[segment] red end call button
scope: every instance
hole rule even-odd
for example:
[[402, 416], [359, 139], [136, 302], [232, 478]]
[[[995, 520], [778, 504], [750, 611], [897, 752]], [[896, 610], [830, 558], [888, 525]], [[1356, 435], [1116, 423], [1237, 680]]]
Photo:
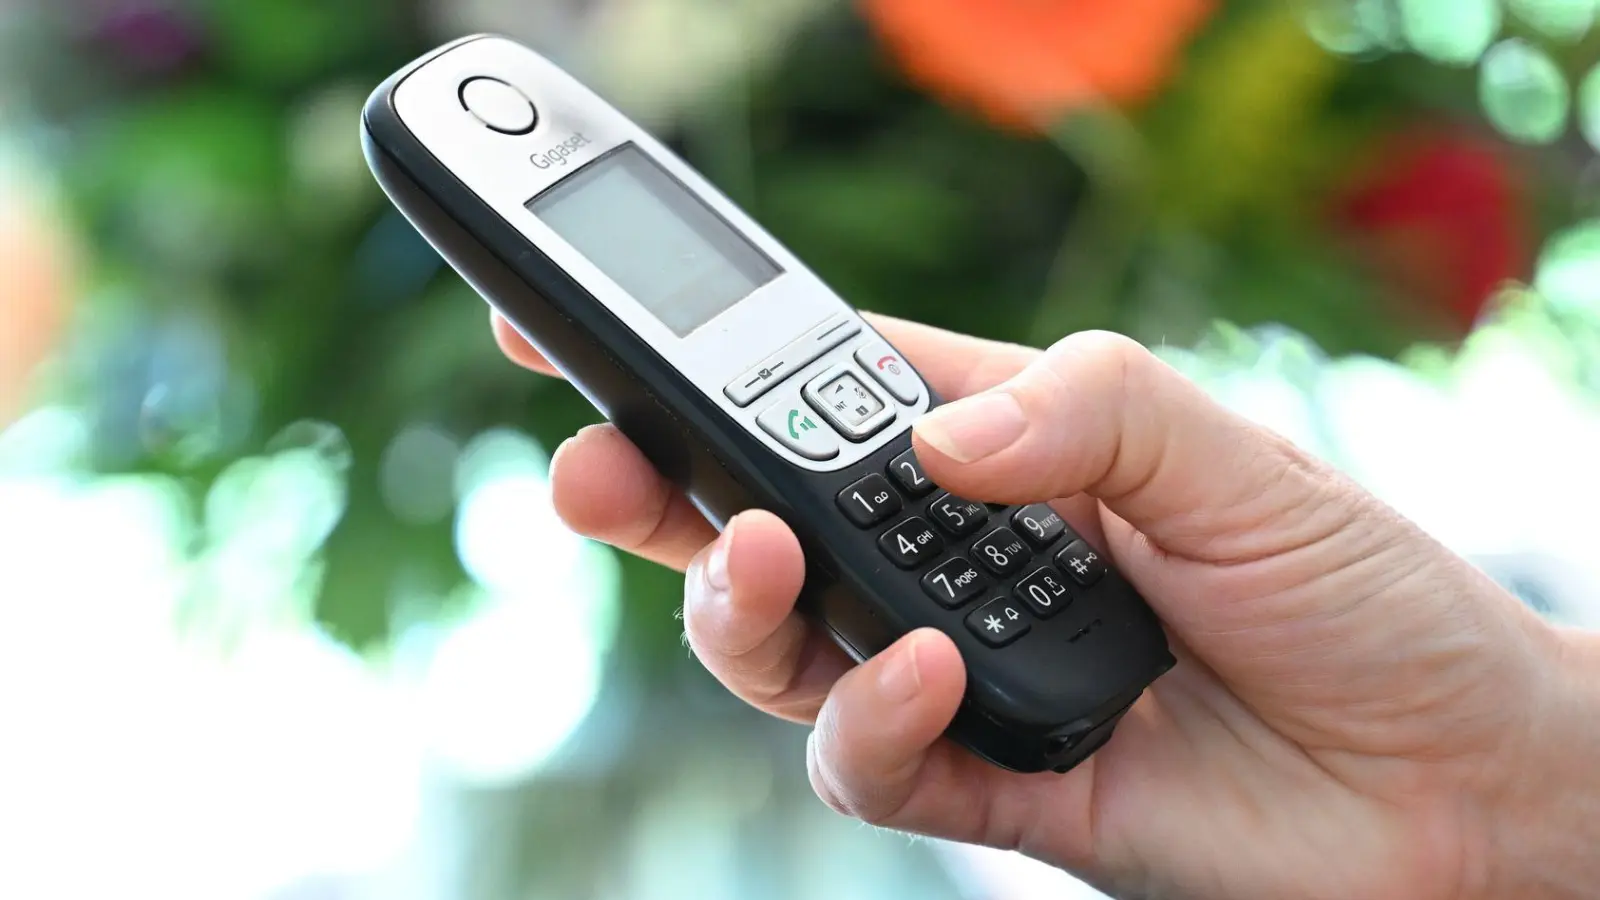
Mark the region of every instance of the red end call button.
[[899, 354], [886, 342], [879, 340], [867, 344], [857, 350], [855, 357], [860, 366], [868, 372], [891, 394], [902, 404], [910, 405], [915, 403], [922, 397], [922, 384], [917, 376]]

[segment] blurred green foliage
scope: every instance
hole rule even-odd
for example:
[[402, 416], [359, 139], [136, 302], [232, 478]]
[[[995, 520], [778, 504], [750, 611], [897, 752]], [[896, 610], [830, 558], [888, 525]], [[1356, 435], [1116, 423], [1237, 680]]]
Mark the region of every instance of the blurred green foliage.
[[[384, 203], [358, 159], [355, 121], [366, 90], [441, 38], [428, 32], [429, 6], [386, 0], [224, 0], [203, 4], [126, 3], [114, 8], [67, 0], [14, 23], [1, 57], [29, 85], [40, 147], [58, 163], [96, 262], [85, 357], [112, 363], [77, 368], [74, 387], [100, 411], [99, 464], [106, 469], [155, 469], [182, 476], [198, 504], [220, 472], [302, 419], [336, 423], [351, 447], [349, 509], [327, 545], [316, 615], [355, 645], [381, 644], [401, 614], [400, 594], [448, 598], [463, 579], [448, 520], [402, 522], [385, 501], [378, 476], [388, 444], [408, 423], [429, 422], [465, 439], [498, 424], [527, 429], [550, 447], [597, 417], [570, 388], [516, 371], [493, 350], [483, 306]], [[825, 10], [785, 41], [782, 56], [688, 104], [664, 135], [859, 306], [1000, 339], [1043, 343], [1080, 328], [1114, 328], [1153, 343], [1191, 344], [1216, 321], [1286, 323], [1335, 353], [1396, 354], [1419, 339], [1450, 339], [1447, 318], [1364, 268], [1321, 216], [1327, 199], [1379, 135], [1414, 120], [1477, 121], [1475, 74], [1381, 51], [1382, 33], [1353, 55], [1333, 55], [1308, 38], [1299, 5], [1266, 0], [1230, 3], [1193, 47], [1183, 74], [1155, 104], [1133, 116], [1083, 115], [1043, 138], [1006, 134], [911, 90], [847, 4]], [[676, 576], [630, 560], [625, 571], [631, 653], [676, 655]], [[1558, 153], [1538, 160], [1552, 186], [1578, 183], [1577, 162]], [[1574, 79], [1593, 40], [1553, 50]]]

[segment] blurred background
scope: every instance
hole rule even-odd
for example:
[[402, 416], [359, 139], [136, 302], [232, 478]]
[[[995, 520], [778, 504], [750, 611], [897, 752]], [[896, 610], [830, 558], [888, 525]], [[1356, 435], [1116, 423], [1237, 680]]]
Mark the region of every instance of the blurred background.
[[0, 0], [0, 897], [279, 900], [589, 898], [1026, 898], [1095, 896], [1083, 886], [1017, 858], [880, 833], [837, 818], [811, 796], [803, 770], [804, 730], [763, 720], [724, 695], [681, 644], [679, 578], [571, 537], [549, 510], [549, 451], [595, 415], [569, 387], [517, 371], [494, 351], [485, 308], [387, 205], [363, 166], [357, 113], [372, 86], [419, 53], [466, 32], [501, 31], [548, 53], [662, 135], [858, 305], [982, 335], [1044, 345], [1078, 328], [1112, 328], [1145, 340], [1227, 402], [1335, 462], [1554, 619], [1600, 628], [1600, 557], [1591, 546], [1600, 495], [1600, 0], [145, 0]]

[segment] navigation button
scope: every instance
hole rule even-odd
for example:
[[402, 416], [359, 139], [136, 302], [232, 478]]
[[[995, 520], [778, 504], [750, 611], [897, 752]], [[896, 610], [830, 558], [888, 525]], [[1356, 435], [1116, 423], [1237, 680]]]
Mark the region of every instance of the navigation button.
[[902, 404], [910, 405], [915, 403], [922, 397], [922, 384], [915, 372], [887, 342], [880, 340], [867, 343], [856, 351], [855, 356], [859, 364]]
[[841, 449], [837, 436], [796, 396], [770, 407], [758, 416], [758, 422], [765, 431], [795, 453], [809, 460], [824, 461], [837, 457]]
[[838, 431], [849, 440], [859, 442], [868, 439], [895, 419], [896, 411], [867, 386], [855, 373], [845, 366], [835, 366], [808, 384], [803, 392], [807, 401], [827, 418]]

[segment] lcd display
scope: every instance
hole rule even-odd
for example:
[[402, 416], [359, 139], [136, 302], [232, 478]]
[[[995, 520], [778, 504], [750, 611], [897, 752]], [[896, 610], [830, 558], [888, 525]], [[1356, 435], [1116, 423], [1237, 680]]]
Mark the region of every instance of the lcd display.
[[781, 269], [641, 150], [630, 144], [591, 164], [528, 203], [529, 209], [677, 335], [685, 337], [781, 274]]

